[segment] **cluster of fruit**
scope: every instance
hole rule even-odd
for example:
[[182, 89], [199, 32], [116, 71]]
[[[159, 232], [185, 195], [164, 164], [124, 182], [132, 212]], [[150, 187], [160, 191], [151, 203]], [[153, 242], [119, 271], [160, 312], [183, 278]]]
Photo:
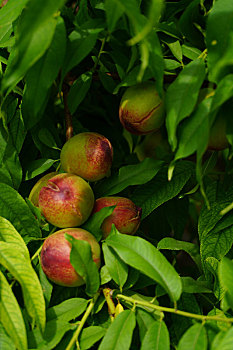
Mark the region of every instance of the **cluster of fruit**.
[[71, 244], [65, 239], [65, 234], [68, 234], [79, 240], [87, 241], [91, 245], [92, 257], [98, 268], [100, 267], [101, 250], [98, 242], [94, 236], [89, 232], [79, 227], [92, 215], [105, 207], [115, 206], [111, 215], [104, 219], [101, 227], [103, 234], [103, 239], [107, 237], [111, 230], [112, 225], [114, 223], [119, 232], [126, 234], [134, 234], [137, 230], [139, 226], [141, 217], [141, 209], [136, 206], [130, 199], [122, 197], [103, 197], [95, 200], [92, 188], [87, 181], [91, 182], [100, 180], [109, 174], [111, 168], [113, 157], [113, 150], [110, 141], [104, 136], [94, 132], [84, 132], [74, 136], [65, 143], [61, 151], [61, 165], [63, 173], [52, 172], [44, 176], [35, 184], [30, 193], [29, 198], [34, 205], [40, 208], [42, 214], [48, 222], [55, 226], [63, 229], [56, 232], [45, 239], [41, 253], [41, 266], [47, 277], [52, 281], [63, 286], [79, 286], [85, 283], [82, 277], [76, 272], [70, 262], [70, 258]]
[[[29, 198], [34, 205], [40, 208], [42, 213], [46, 220], [55, 226], [64, 229], [56, 232], [48, 237], [43, 244], [41, 256], [41, 265], [48, 278], [58, 284], [65, 286], [78, 286], [84, 283], [83, 279], [79, 276], [70, 263], [70, 244], [65, 237], [65, 232], [80, 240], [86, 240], [91, 246], [93, 260], [99, 268], [101, 252], [99, 244], [93, 235], [79, 227], [92, 215], [105, 207], [115, 206], [111, 215], [104, 219], [101, 227], [104, 238], [108, 237], [113, 223], [120, 233], [133, 234], [138, 230], [141, 218], [141, 210], [130, 199], [122, 197], [106, 197], [95, 199], [92, 188], [88, 182], [98, 181], [109, 175], [111, 169], [113, 157], [113, 150], [110, 141], [104, 136], [94, 132], [84, 132], [74, 136], [65, 143], [61, 151], [61, 167], [64, 172], [59, 174], [55, 172], [47, 174], [38, 181], [31, 191]], [[134, 135], [146, 135], [144, 141], [136, 150], [139, 160], [149, 157], [155, 157], [154, 150], [160, 146], [169, 153], [169, 146], [167, 140], [162, 139], [161, 128], [164, 124], [165, 117], [164, 104], [164, 99], [160, 97], [153, 82], [145, 82], [126, 89], [119, 106], [119, 115], [120, 121], [124, 128]], [[216, 148], [216, 138], [222, 149], [228, 145], [224, 131], [221, 140], [215, 135], [219, 128], [219, 118], [213, 127], [210, 136], [209, 147]], [[207, 94], [205, 90], [199, 98], [203, 99]]]

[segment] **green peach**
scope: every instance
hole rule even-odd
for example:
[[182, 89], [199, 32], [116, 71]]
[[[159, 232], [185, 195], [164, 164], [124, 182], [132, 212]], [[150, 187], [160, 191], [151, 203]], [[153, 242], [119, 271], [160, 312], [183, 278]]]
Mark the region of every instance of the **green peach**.
[[160, 128], [164, 121], [164, 104], [163, 100], [159, 95], [156, 89], [154, 82], [148, 81], [149, 82], [144, 82], [128, 88], [123, 95], [120, 104], [119, 111], [119, 115], [120, 121], [124, 128], [128, 130], [131, 134], [147, 134], [157, 130]]
[[75, 174], [79, 176], [88, 181], [97, 181], [109, 175], [112, 163], [113, 157], [113, 151], [112, 146], [109, 140], [104, 136], [94, 132], [83, 132], [85, 133], [80, 133], [74, 136], [67, 141], [62, 148], [60, 157], [61, 161], [61, 165], [64, 171]]
[[101, 254], [100, 247], [97, 241], [93, 235], [87, 231], [83, 229], [79, 228], [68, 228], [66, 229], [60, 230], [51, 235], [47, 237], [43, 244], [41, 254], [41, 265], [44, 272], [49, 279], [55, 283], [62, 286], [71, 287], [80, 286], [85, 283], [82, 277], [75, 270], [73, 266], [71, 265], [70, 260], [71, 245], [65, 237], [65, 234], [68, 234], [79, 240], [83, 240], [88, 242], [90, 244], [92, 253], [92, 259], [96, 264], [99, 269], [101, 262], [100, 258]]
[[61, 228], [78, 226], [84, 223], [88, 218], [91, 213], [94, 203], [94, 194], [89, 184], [82, 178], [74, 174], [62, 173], [50, 178], [46, 186], [42, 187], [39, 194], [39, 207], [47, 221], [56, 226]]

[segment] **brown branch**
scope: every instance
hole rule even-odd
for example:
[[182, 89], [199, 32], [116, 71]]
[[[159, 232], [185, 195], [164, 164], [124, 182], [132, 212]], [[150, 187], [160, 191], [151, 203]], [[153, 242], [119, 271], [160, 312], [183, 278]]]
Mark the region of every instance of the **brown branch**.
[[64, 82], [62, 87], [63, 95], [64, 109], [65, 115], [66, 133], [66, 140], [69, 140], [73, 135], [73, 131], [72, 116], [69, 110], [68, 105], [68, 101], [67, 101], [69, 90], [69, 85], [68, 85], [65, 83]]

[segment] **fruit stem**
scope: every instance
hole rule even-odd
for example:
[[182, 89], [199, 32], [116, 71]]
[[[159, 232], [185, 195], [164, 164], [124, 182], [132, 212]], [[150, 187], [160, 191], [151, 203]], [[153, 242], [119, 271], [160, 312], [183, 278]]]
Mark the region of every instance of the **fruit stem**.
[[211, 316], [195, 314], [184, 311], [179, 310], [176, 308], [170, 308], [156, 305], [149, 302], [134, 299], [130, 297], [120, 294], [119, 294], [115, 296], [123, 301], [124, 301], [132, 303], [134, 305], [139, 305], [151, 308], [157, 310], [161, 312], [166, 312], [176, 314], [182, 316], [200, 320], [203, 322], [204, 321], [211, 321], [209, 320], [227, 323], [233, 323], [233, 318], [226, 318], [215, 316]]
[[99, 292], [98, 291], [90, 301], [90, 303], [85, 312], [79, 324], [70, 341], [65, 350], [71, 350], [73, 346], [75, 343], [78, 344], [78, 340], [77, 340], [80, 333], [81, 332], [84, 325], [94, 306], [99, 296]]
[[111, 289], [109, 288], [104, 288], [103, 291], [104, 296], [108, 306], [108, 310], [111, 321], [112, 323], [114, 320], [116, 309], [115, 305], [113, 301], [110, 292], [111, 294]]

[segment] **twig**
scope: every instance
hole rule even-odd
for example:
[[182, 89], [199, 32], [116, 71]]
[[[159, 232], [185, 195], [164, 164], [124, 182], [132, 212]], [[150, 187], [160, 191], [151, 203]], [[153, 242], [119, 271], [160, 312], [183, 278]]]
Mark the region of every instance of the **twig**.
[[64, 110], [65, 114], [66, 132], [66, 140], [69, 140], [73, 135], [73, 131], [72, 116], [69, 110], [68, 105], [68, 101], [67, 101], [69, 90], [69, 86], [65, 83], [63, 83], [62, 92], [63, 90], [63, 94]]
[[79, 324], [70, 341], [65, 350], [71, 350], [73, 346], [75, 343], [78, 344], [78, 340], [77, 340], [80, 333], [81, 332], [84, 325], [94, 306], [99, 296], [99, 292], [97, 292], [93, 298], [94, 299], [91, 299], [90, 303]]
[[224, 318], [217, 316], [200, 315], [191, 313], [184, 311], [179, 310], [175, 308], [170, 308], [157, 305], [153, 304], [149, 302], [138, 300], [132, 298], [121, 294], [118, 294], [116, 297], [124, 301], [130, 302], [134, 305], [138, 305], [145, 306], [158, 311], [171, 313], [190, 318], [197, 319], [203, 321], [211, 321], [209, 320], [227, 323], [233, 323], [233, 318]]

